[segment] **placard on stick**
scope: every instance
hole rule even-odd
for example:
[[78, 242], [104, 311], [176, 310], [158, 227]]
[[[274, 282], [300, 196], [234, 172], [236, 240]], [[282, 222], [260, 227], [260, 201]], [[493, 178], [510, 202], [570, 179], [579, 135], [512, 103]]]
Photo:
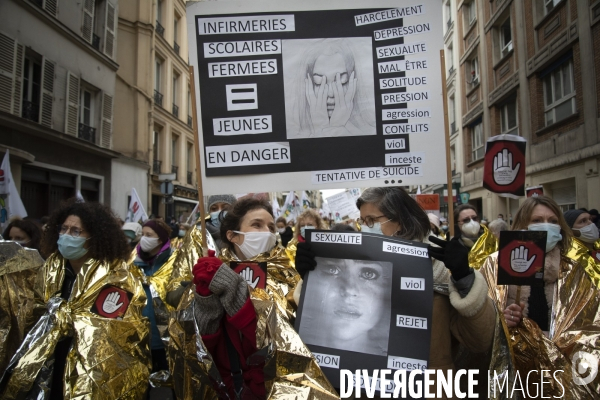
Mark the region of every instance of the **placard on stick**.
[[296, 329], [315, 356], [324, 373], [334, 386], [340, 387], [340, 369], [366, 369], [370, 371], [377, 369], [405, 370], [426, 369], [429, 358], [433, 303], [433, 276], [431, 260], [425, 244], [366, 233], [353, 233], [312, 230], [307, 239], [317, 256], [317, 267], [305, 277], [296, 322]]
[[231, 267], [235, 272], [243, 277], [249, 284], [253, 288], [266, 289], [267, 273], [267, 262], [231, 262]]
[[544, 286], [543, 278], [547, 232], [543, 231], [500, 231], [497, 284], [500, 285]]

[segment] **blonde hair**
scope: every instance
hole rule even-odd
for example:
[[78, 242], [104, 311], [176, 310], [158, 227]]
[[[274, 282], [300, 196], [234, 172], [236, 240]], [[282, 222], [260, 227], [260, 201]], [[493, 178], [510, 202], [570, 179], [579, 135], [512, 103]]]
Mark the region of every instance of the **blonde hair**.
[[303, 212], [297, 217], [296, 225], [296, 229], [294, 231], [294, 237], [296, 238], [300, 234], [301, 228], [304, 224], [304, 220], [308, 218], [313, 218], [316, 224], [316, 229], [327, 229], [321, 217], [314, 209], [308, 209]]
[[541, 205], [550, 209], [556, 216], [558, 220], [558, 224], [561, 228], [562, 239], [558, 244], [561, 250], [561, 254], [565, 255], [571, 247], [573, 235], [571, 230], [567, 224], [562, 212], [561, 212], [560, 208], [554, 200], [546, 196], [529, 197], [520, 207], [513, 221], [512, 230], [526, 230], [531, 221], [531, 217], [536, 206]]

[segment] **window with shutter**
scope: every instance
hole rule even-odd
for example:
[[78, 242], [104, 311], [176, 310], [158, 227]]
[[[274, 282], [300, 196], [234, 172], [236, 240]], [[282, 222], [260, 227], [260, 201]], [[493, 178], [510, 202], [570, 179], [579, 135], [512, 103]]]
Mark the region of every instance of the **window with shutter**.
[[106, 17], [105, 26], [104, 41], [105, 39], [104, 48], [104, 53], [109, 57], [114, 59], [114, 50], [116, 35], [115, 31], [116, 31], [115, 25], [116, 21], [116, 10], [114, 5], [107, 1], [106, 6]]
[[92, 43], [92, 38], [94, 30], [93, 24], [94, 22], [95, 0], [84, 0], [83, 9], [83, 13], [82, 36], [83, 38], [90, 43]]
[[66, 102], [65, 123], [65, 133], [75, 136], [77, 136], [78, 130], [79, 104], [80, 78], [69, 72], [67, 74]]
[[13, 39], [0, 33], [0, 111], [8, 112], [8, 113], [12, 112], [13, 106], [13, 102], [14, 74], [17, 42]]
[[39, 120], [41, 124], [52, 129], [53, 96], [54, 84], [55, 64], [45, 58], [43, 61], [42, 84], [40, 113]]
[[58, 4], [57, 6], [58, 0], [45, 0], [43, 6], [43, 7], [47, 12], [53, 16], [57, 15]]
[[111, 148], [112, 129], [113, 119], [113, 96], [106, 93], [102, 93], [102, 112], [101, 135], [101, 139], [100, 146], [107, 148]]
[[16, 43], [15, 74], [14, 72], [15, 81], [14, 79], [13, 100], [14, 98], [13, 107], [13, 114], [21, 117], [22, 99], [23, 67], [24, 61], [25, 49], [23, 45]]

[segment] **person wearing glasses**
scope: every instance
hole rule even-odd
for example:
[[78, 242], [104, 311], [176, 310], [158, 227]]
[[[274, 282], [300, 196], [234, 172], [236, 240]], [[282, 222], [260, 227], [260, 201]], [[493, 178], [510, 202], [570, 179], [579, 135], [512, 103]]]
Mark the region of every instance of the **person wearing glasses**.
[[42, 254], [49, 255], [40, 273], [36, 289], [42, 295], [47, 311], [24, 339], [25, 345], [16, 354], [0, 385], [0, 398], [47, 398], [51, 399], [74, 398], [144, 398], [148, 384], [150, 358], [147, 320], [141, 315], [146, 299], [140, 280], [131, 273], [126, 261], [130, 252], [125, 236], [111, 209], [99, 203], [81, 203], [72, 199], [60, 205], [51, 215], [41, 243]]
[[[453, 351], [453, 344], [460, 343], [473, 353], [483, 353], [491, 348], [495, 328], [496, 312], [492, 301], [487, 294], [487, 285], [481, 274], [469, 267], [468, 250], [456, 237], [447, 242], [431, 235], [429, 218], [413, 198], [401, 187], [367, 188], [355, 204], [360, 211], [359, 223], [362, 231], [405, 239], [429, 244], [429, 252], [432, 257], [434, 286], [430, 352], [428, 369], [454, 370]], [[299, 243], [296, 256], [296, 268], [302, 277], [316, 266], [315, 255], [308, 243]], [[381, 329], [388, 330], [389, 326], [381, 326]]]
[[455, 236], [459, 237], [459, 242], [470, 249], [484, 232], [485, 231], [481, 224], [476, 208], [469, 204], [462, 204], [454, 209], [455, 232]]

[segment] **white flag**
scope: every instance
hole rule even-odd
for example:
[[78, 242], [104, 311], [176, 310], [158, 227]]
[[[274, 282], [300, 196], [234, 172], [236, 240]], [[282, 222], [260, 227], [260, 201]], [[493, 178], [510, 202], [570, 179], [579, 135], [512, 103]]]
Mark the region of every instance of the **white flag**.
[[285, 217], [287, 221], [294, 220], [296, 217], [296, 210], [295, 205], [296, 207], [295, 195], [293, 191], [290, 191], [286, 198], [286, 199], [282, 208], [282, 216], [284, 216]]
[[302, 211], [310, 208], [310, 202], [306, 193], [306, 191], [302, 191], [301, 198], [300, 206]]
[[0, 226], [4, 229], [10, 219], [14, 217], [19, 217], [24, 218], [28, 215], [18, 193], [12, 176], [9, 159], [9, 150], [7, 150], [2, 163], [0, 166]]
[[273, 213], [276, 220], [280, 215], [281, 213], [281, 209], [278, 202], [276, 197], [273, 197], [272, 203]]
[[186, 223], [192, 225], [196, 223], [198, 219], [198, 215], [197, 214], [199, 211], [199, 202], [198, 202], [188, 217]]
[[77, 200], [77, 202], [84, 203], [82, 202], [86, 202], [85, 201], [80, 190], [77, 190], [76, 192], [76, 196], [75, 196]]
[[139, 197], [135, 189], [136, 188], [132, 188], [131, 195], [131, 199], [129, 205], [127, 216], [125, 222], [139, 222], [140, 218], [144, 222], [149, 219], [147, 214]]

